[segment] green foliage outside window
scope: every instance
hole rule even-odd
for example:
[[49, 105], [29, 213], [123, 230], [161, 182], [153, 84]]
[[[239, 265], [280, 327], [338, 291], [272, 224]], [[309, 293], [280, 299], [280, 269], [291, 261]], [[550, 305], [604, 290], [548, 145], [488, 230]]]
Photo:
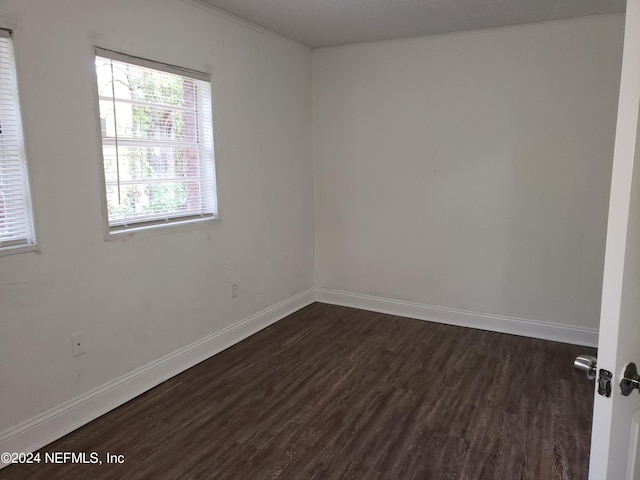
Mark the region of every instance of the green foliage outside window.
[[189, 211], [189, 192], [198, 191], [197, 133], [196, 86], [190, 79], [125, 63], [98, 58], [96, 62], [100, 95], [112, 97], [115, 92], [115, 101], [101, 101], [103, 136], [117, 138], [113, 146], [104, 146], [104, 160], [109, 218], [127, 218], [150, 215], [156, 213]]

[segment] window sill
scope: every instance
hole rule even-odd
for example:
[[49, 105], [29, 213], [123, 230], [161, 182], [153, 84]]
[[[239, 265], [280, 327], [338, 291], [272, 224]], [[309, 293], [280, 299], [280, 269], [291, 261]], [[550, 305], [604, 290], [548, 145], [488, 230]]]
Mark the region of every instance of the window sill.
[[0, 248], [0, 256], [12, 255], [31, 252], [38, 252], [38, 248], [36, 244], [30, 245], [23, 245], [8, 247]]
[[147, 224], [143, 224], [136, 226], [110, 228], [105, 236], [105, 240], [111, 240], [131, 236], [135, 234], [143, 233], [173, 231], [192, 229], [200, 225], [211, 222], [218, 222], [221, 220], [216, 216], [206, 216], [208, 217], [190, 218], [181, 220], [177, 219], [170, 221], [159, 223]]

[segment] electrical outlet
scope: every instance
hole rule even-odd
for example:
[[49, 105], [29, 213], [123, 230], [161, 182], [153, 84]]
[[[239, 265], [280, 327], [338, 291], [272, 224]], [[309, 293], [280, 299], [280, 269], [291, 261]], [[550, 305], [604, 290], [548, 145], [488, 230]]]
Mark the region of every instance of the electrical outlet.
[[86, 353], [85, 336], [85, 332], [77, 332], [71, 336], [73, 357], [77, 357], [85, 353]]
[[231, 286], [231, 298], [236, 298], [238, 295], [238, 284], [234, 282]]

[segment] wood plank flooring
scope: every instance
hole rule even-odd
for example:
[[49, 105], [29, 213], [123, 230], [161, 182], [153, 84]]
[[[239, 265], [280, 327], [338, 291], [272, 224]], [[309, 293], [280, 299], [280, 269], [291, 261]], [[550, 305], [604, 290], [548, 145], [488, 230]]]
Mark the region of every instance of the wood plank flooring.
[[102, 461], [106, 452], [124, 455], [125, 464], [80, 465], [68, 464], [12, 465], [0, 471], [0, 479], [129, 479], [455, 479], [542, 480], [587, 478], [594, 385], [572, 367], [574, 356], [583, 353], [595, 355], [595, 349], [438, 324], [316, 303], [290, 316], [44, 448], [43, 452], [98, 452]]

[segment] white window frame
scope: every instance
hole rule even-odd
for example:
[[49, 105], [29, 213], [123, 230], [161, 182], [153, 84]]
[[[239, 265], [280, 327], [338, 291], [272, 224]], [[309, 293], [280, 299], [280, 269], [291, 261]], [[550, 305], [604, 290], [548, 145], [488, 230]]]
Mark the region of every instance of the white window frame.
[[8, 136], [4, 139], [0, 133], [0, 177], [4, 168], [10, 182], [10, 200], [0, 198], [0, 209], [7, 208], [14, 212], [12, 219], [13, 228], [17, 233], [10, 238], [0, 239], [0, 256], [32, 251], [37, 251], [36, 237], [27, 163], [26, 149], [24, 140], [15, 60], [12, 34], [10, 30], [0, 29], [0, 38], [3, 42], [7, 42], [7, 64], [3, 70], [8, 89], [2, 93], [0, 100], [0, 126]]
[[[161, 227], [176, 226], [214, 220], [218, 220], [218, 207], [215, 163], [212, 100], [213, 96], [211, 76], [210, 74], [142, 58], [98, 47], [95, 47], [95, 58], [109, 59], [115, 61], [197, 80], [200, 84], [197, 90], [198, 105], [197, 112], [197, 131], [200, 160], [200, 165], [202, 169], [202, 190], [206, 192], [206, 199], [201, 201], [202, 211], [196, 214], [170, 213], [160, 218], [149, 219], [117, 220], [113, 223], [109, 218], [105, 164], [105, 138], [102, 134], [101, 119], [99, 123], [101, 144], [100, 148], [102, 183], [103, 215], [105, 222], [106, 238], [109, 239], [123, 233], [131, 233]], [[98, 91], [98, 106], [103, 99]], [[96, 74], [96, 89], [99, 90], [98, 83]], [[100, 119], [100, 107], [97, 113]]]

